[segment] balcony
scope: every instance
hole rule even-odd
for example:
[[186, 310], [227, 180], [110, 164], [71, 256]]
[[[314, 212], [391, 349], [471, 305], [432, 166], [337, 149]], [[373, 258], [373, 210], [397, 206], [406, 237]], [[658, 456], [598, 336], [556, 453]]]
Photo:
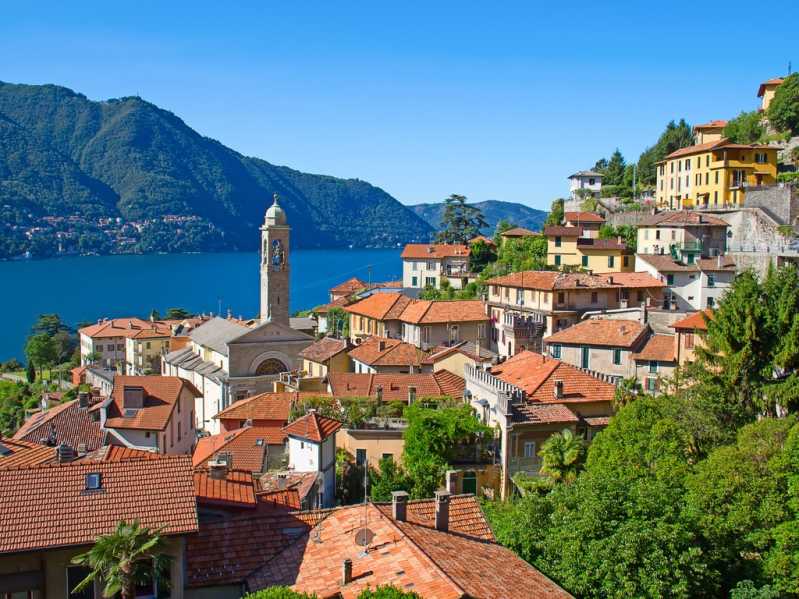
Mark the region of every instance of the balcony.
[[538, 476], [540, 472], [541, 463], [538, 457], [531, 457], [511, 456], [509, 459], [509, 471], [508, 473], [511, 478], [518, 473], [522, 473], [529, 476]]
[[277, 382], [285, 391], [294, 392], [307, 391], [311, 392], [326, 391], [324, 384], [324, 379], [321, 377], [310, 377], [301, 371], [289, 371], [279, 373]]

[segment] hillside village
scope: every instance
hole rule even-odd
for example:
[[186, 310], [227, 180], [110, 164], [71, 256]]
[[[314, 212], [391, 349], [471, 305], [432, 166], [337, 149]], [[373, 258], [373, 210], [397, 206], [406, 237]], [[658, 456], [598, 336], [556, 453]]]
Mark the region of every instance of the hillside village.
[[[656, 164], [656, 186], [630, 211], [602, 193], [603, 172], [582, 169], [569, 178], [569, 197], [538, 232], [503, 222], [492, 237], [480, 235], [468, 205], [451, 201], [456, 218], [446, 222], [437, 242], [406, 245], [401, 255], [403, 280], [378, 282], [349, 278], [330, 288], [328, 302], [298, 316], [289, 314], [292, 225], [276, 193], [260, 228], [260, 311], [258, 315], [202, 314], [169, 319], [129, 317], [100, 320], [79, 330], [80, 365], [72, 370], [70, 390], [46, 393], [14, 434], [0, 438], [0, 597], [97, 597], [103, 588], [99, 579], [72, 593], [92, 568], [74, 560], [124, 521], [159, 531], [164, 561], [160, 578], [150, 573], [138, 582], [137, 596], [233, 597], [281, 585], [320, 597], [359, 597], [364, 590], [386, 585], [423, 597], [495, 598], [609, 596], [607, 588], [589, 592], [550, 561], [531, 562], [536, 552], [508, 534], [517, 506], [566, 493], [581, 471], [586, 450], [601, 439], [613, 439], [616, 414], [644, 414], [658, 399], [698, 389], [725, 367], [708, 367], [713, 356], [734, 354], [736, 347], [718, 347], [722, 327], [734, 324], [732, 301], [759, 281], [789, 280], [799, 262], [799, 190], [788, 142], [737, 144], [724, 137], [724, 120], [694, 126], [694, 144], [675, 150]], [[729, 426], [734, 444], [736, 427], [768, 417], [794, 423], [795, 392], [777, 393]], [[788, 360], [762, 383], [793, 381], [796, 364]], [[770, 79], [759, 90], [764, 113], [784, 79]], [[766, 569], [786, 586], [798, 584], [795, 566]], [[713, 449], [699, 432], [691, 441], [697, 463]], [[737, 582], [720, 577], [712, 582], [718, 592]], [[764, 555], [784, 540], [761, 546]], [[723, 574], [723, 558], [713, 564]]]

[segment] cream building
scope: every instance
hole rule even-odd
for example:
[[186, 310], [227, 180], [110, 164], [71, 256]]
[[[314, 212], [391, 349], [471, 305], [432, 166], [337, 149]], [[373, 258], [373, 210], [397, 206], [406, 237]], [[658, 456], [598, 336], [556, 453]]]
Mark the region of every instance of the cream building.
[[407, 244], [401, 255], [403, 262], [403, 287], [421, 289], [427, 287], [440, 288], [442, 281], [446, 279], [453, 288], [460, 289], [464, 287], [476, 277], [469, 272], [469, 247], [459, 244]]

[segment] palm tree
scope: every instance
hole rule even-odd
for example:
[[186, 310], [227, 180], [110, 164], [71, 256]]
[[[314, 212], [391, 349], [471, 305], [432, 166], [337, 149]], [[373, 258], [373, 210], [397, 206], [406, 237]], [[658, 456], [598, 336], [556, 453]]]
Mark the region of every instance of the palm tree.
[[585, 450], [583, 439], [576, 435], [569, 429], [565, 429], [560, 433], [556, 433], [551, 436], [542, 444], [540, 452], [543, 464], [540, 471], [554, 479], [566, 482], [572, 482], [576, 477], [582, 466]]
[[105, 584], [103, 591], [103, 597], [111, 597], [120, 592], [122, 599], [134, 599], [136, 585], [150, 580], [154, 571], [160, 571], [165, 558], [162, 554], [164, 545], [159, 532], [140, 525], [138, 521], [129, 522], [121, 521], [113, 533], [98, 538], [90, 550], [73, 558], [73, 563], [86, 566], [91, 569], [91, 573], [74, 588], [72, 592], [78, 592], [88, 587], [97, 578]]

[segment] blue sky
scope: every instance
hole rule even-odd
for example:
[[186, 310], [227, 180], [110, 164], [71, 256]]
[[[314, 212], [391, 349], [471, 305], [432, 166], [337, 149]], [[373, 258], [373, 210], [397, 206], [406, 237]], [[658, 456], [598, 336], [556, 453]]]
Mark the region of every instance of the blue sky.
[[729, 117], [757, 106], [756, 89], [761, 80], [785, 73], [789, 59], [799, 68], [798, 35], [785, 19], [796, 13], [795, 3], [775, 1], [764, 4], [761, 17], [755, 4], [731, 2], [647, 3], [566, 2], [554, 3], [422, 2], [195, 2], [11, 2], [4, 4], [0, 21], [0, 79], [12, 82], [63, 84], [96, 100], [136, 94], [176, 113], [195, 129], [243, 153], [310, 172], [363, 179], [381, 187], [406, 204], [440, 200], [452, 193], [463, 193], [472, 200], [503, 199], [546, 209], [553, 197], [566, 194], [567, 176], [619, 148], [629, 160], [653, 143], [669, 119], [684, 117], [691, 123]]

